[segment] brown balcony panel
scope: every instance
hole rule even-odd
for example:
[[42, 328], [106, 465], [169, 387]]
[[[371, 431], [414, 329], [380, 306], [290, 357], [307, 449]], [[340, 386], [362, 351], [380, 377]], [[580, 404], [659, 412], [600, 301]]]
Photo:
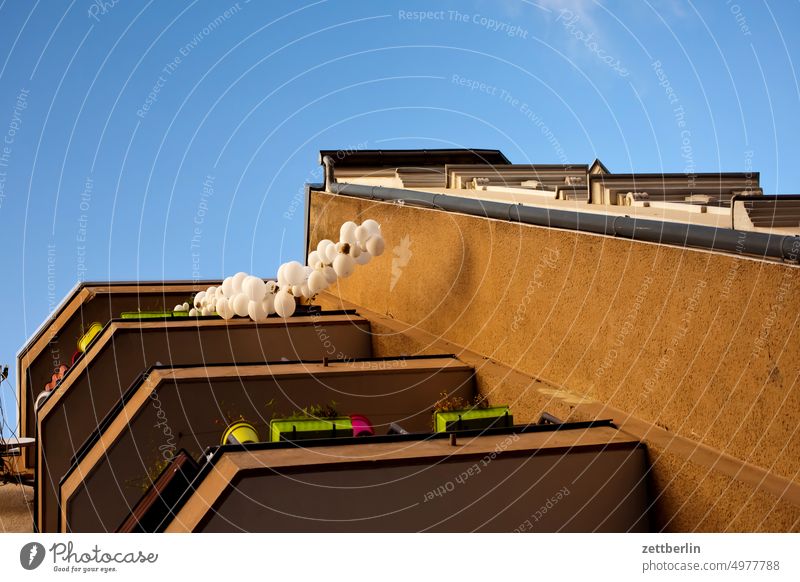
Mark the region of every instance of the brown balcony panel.
[[371, 344], [368, 321], [350, 314], [330, 315], [298, 316], [287, 319], [271, 318], [265, 323], [257, 324], [249, 320], [194, 319], [183, 321], [116, 320], [109, 323], [87, 352], [69, 371], [62, 382], [39, 410], [37, 419], [39, 440], [36, 474], [36, 522], [41, 531], [56, 531], [58, 515], [58, 483], [67, 470], [77, 450], [140, 374], [150, 367], [159, 364], [176, 366], [245, 363], [287, 360], [320, 360], [326, 356], [334, 359], [371, 357]]
[[455, 447], [446, 439], [436, 439], [339, 446], [222, 452], [211, 468], [202, 471], [165, 529], [169, 532], [416, 532], [605, 531], [645, 531], [649, 529], [646, 481], [646, 449], [609, 426], [601, 427], [459, 438]]
[[[17, 356], [17, 374], [19, 390], [20, 436], [34, 436], [36, 425], [34, 406], [36, 398], [50, 380], [55, 368], [63, 364], [68, 365], [77, 347], [78, 340], [92, 322], [99, 322], [104, 325], [124, 311], [172, 309], [175, 305], [189, 300], [193, 293], [217, 283], [210, 281], [202, 282], [171, 281], [167, 282], [111, 283], [85, 283], [77, 287], [29, 340]], [[34, 463], [34, 451], [27, 452], [26, 462], [31, 468]]]
[[60, 531], [83, 532], [113, 531], [117, 528], [172, 454], [182, 449], [197, 459], [206, 448], [219, 445], [221, 436], [229, 422], [242, 416], [255, 427], [263, 440], [268, 440], [269, 422], [273, 415], [287, 415], [307, 406], [334, 401], [340, 414], [364, 414], [371, 420], [377, 434], [386, 434], [390, 424], [397, 423], [410, 432], [431, 432], [431, 409], [443, 392], [470, 399], [475, 391], [472, 369], [450, 356], [401, 359], [383, 359], [323, 364], [300, 364], [250, 365], [155, 369], [127, 395], [125, 405], [112, 413], [113, 418], [103, 423], [95, 440], [61, 482], [61, 507]]
[[185, 452], [181, 450], [171, 460], [169, 464], [156, 479], [116, 531], [120, 533], [145, 533], [154, 529], [158, 524], [171, 510], [172, 505], [186, 489], [197, 474], [199, 468], [195, 460]]

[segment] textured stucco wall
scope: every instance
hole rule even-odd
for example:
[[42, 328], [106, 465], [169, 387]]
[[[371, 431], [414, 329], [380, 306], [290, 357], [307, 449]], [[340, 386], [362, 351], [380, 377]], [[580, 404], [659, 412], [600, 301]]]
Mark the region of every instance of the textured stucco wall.
[[742, 257], [517, 224], [411, 207], [312, 192], [310, 215], [310, 236], [312, 247], [322, 238], [336, 238], [342, 221], [374, 218], [381, 223], [387, 243], [386, 254], [330, 289], [334, 295], [404, 322], [483, 355], [619, 409], [792, 480], [800, 481], [800, 434], [798, 430], [800, 354], [798, 267]]
[[33, 488], [13, 483], [0, 483], [0, 533], [29, 533], [33, 531], [32, 507]]
[[722, 473], [706, 465], [701, 465], [688, 460], [683, 456], [664, 451], [649, 444], [649, 455], [652, 463], [651, 480], [654, 497], [653, 519], [659, 530], [671, 532], [800, 532], [800, 507], [792, 501]]
[[[800, 485], [697, 444], [693, 440], [676, 435], [591, 399], [553, 386], [416, 328], [408, 329], [405, 324], [360, 307], [359, 313], [371, 321], [373, 348], [376, 354], [456, 353], [460, 359], [474, 368], [479, 388], [494, 404], [510, 404], [517, 422], [534, 422], [544, 410], [564, 420], [577, 421], [611, 417], [627, 434], [648, 444], [650, 467], [648, 474], [652, 505], [652, 528], [657, 531], [681, 532], [700, 531], [713, 532], [800, 531]], [[329, 307], [342, 306], [343, 300], [326, 292], [315, 301]]]

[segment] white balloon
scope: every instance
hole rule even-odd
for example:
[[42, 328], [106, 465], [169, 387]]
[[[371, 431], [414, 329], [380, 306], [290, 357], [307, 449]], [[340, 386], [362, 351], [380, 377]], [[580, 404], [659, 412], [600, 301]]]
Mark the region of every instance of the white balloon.
[[315, 270], [310, 276], [307, 283], [309, 291], [312, 295], [316, 295], [318, 293], [327, 289], [329, 284], [327, 278], [322, 270]]
[[296, 306], [295, 300], [289, 293], [284, 290], [280, 290], [275, 296], [274, 305], [275, 311], [279, 316], [284, 318], [289, 317], [294, 313]]
[[249, 274], [242, 283], [241, 289], [240, 293], [245, 295], [249, 297], [251, 290], [250, 288], [257, 278]]
[[189, 311], [189, 316], [191, 317], [195, 317], [199, 315], [199, 313], [197, 309], [195, 308], [191, 308]]
[[204, 306], [201, 311], [201, 315], [204, 316], [209, 316], [213, 313], [211, 309], [209, 307], [205, 306]]
[[263, 304], [263, 300], [257, 301], [249, 301], [248, 306], [248, 314], [250, 318], [254, 321], [258, 322], [263, 321], [267, 318], [267, 312]]
[[236, 314], [233, 305], [233, 298], [226, 298], [227, 306], [227, 308], [230, 314], [230, 317], [233, 318]]
[[252, 286], [256, 292], [255, 294], [256, 298], [254, 300], [251, 296], [251, 300], [259, 301], [263, 300], [267, 292], [267, 287], [266, 283], [263, 279], [257, 278], [255, 283]]
[[313, 295], [311, 294], [309, 290], [308, 283], [306, 282], [300, 286], [301, 295], [306, 298], [310, 299]]
[[356, 239], [359, 244], [363, 246], [366, 242], [370, 235], [372, 234], [368, 228], [362, 224], [362, 225], [356, 228], [355, 233]]
[[254, 279], [254, 277], [249, 275], [244, 279], [241, 286], [241, 290], [236, 294], [242, 293], [246, 295], [248, 294], [248, 290], [252, 279]]
[[266, 293], [269, 294], [273, 294], [276, 292], [277, 288], [275, 281], [270, 280], [265, 282], [266, 289]]
[[322, 239], [318, 244], [316, 249], [320, 259], [325, 260], [326, 254], [326, 248], [334, 242], [328, 239]]
[[312, 251], [308, 254], [307, 262], [307, 265], [312, 266], [312, 267], [317, 264], [320, 260], [320, 256], [318, 252], [316, 250]]
[[243, 317], [248, 315], [248, 304], [250, 300], [244, 292], [239, 292], [231, 301], [231, 305], [235, 314], [239, 316]]
[[285, 264], [283, 272], [286, 282], [290, 285], [301, 285], [305, 278], [305, 271], [302, 265], [296, 261], [292, 261]]
[[233, 276], [229, 277], [226, 277], [223, 281], [221, 286], [223, 295], [228, 298], [232, 297], [234, 293], [233, 287], [234, 281]]
[[216, 286], [212, 286], [207, 289], [206, 293], [207, 297], [210, 296], [215, 298], [216, 300], [216, 295], [218, 287]]
[[362, 251], [359, 256], [354, 259], [358, 265], [366, 265], [371, 259], [371, 254], [367, 251]]
[[361, 245], [358, 243], [354, 243], [356, 244], [352, 244], [350, 250], [349, 254], [355, 259], [356, 258], [361, 254], [362, 250]]
[[333, 267], [329, 266], [324, 266], [323, 273], [329, 285], [331, 285], [336, 282], [338, 277]]
[[220, 297], [217, 301], [216, 306], [216, 311], [219, 316], [226, 320], [230, 319], [233, 315], [233, 311], [230, 305], [229, 300], [224, 297]]
[[264, 297], [266, 293], [266, 283], [261, 279], [254, 276], [249, 276], [243, 284], [243, 290], [250, 301], [260, 302]]
[[232, 288], [230, 296], [226, 293], [227, 297], [231, 298], [237, 294], [242, 291], [242, 284], [245, 279], [248, 275], [244, 272], [237, 272], [232, 278]]
[[189, 311], [190, 307], [190, 306], [188, 302], [184, 302], [182, 305], [183, 309], [181, 310], [185, 311]]
[[263, 309], [268, 316], [275, 312], [274, 302], [275, 298], [275, 294], [269, 292], [265, 297], [262, 302]]
[[340, 228], [340, 236], [339, 240], [345, 242], [351, 243], [355, 243], [356, 241], [355, 231], [358, 225], [352, 221], [346, 221]]
[[326, 264], [332, 264], [338, 254], [339, 254], [336, 245], [332, 244], [327, 246], [325, 250], [326, 258]]
[[370, 235], [376, 234], [380, 234], [381, 230], [380, 226], [378, 222], [372, 219], [366, 219], [361, 225], [369, 231]]
[[355, 268], [355, 260], [347, 254], [339, 254], [333, 263], [333, 267], [338, 277], [345, 278], [351, 275]]
[[371, 255], [376, 257], [381, 255], [384, 251], [385, 245], [384, 241], [381, 235], [377, 234], [373, 234], [367, 241], [366, 249]]
[[291, 294], [295, 297], [300, 297], [303, 295], [302, 292], [302, 286], [300, 285], [295, 285], [291, 287]]
[[174, 312], [179, 312], [183, 310], [183, 308], [182, 304], [177, 304], [179, 305], [175, 305], [173, 309]]
[[205, 297], [206, 293], [205, 291], [199, 291], [195, 296], [194, 300], [194, 304], [195, 308], [201, 308]]

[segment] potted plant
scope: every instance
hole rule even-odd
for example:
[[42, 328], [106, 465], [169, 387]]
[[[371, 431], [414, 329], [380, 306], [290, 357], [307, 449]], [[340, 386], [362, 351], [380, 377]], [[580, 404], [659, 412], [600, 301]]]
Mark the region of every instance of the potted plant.
[[121, 312], [121, 319], [157, 319], [179, 317], [188, 317], [190, 314], [190, 302], [185, 302], [182, 304], [178, 304], [171, 310], [166, 309], [162, 310], [142, 310], [126, 312]]
[[353, 435], [353, 426], [351, 418], [346, 416], [339, 416], [334, 401], [327, 405], [315, 405], [309, 406], [288, 417], [272, 419], [270, 423], [270, 442], [277, 442], [283, 440], [293, 441], [320, 438], [333, 438]]
[[171, 459], [164, 458], [163, 456], [159, 455], [156, 460], [148, 464], [146, 468], [146, 476], [134, 480], [126, 481], [126, 485], [138, 489], [144, 494], [153, 484], [169, 464]]
[[254, 426], [245, 420], [241, 419], [228, 425], [223, 434], [221, 441], [221, 445], [230, 444], [243, 444], [260, 442], [259, 436]]
[[121, 314], [121, 319], [162, 319], [167, 318], [188, 317], [190, 312], [181, 310], [182, 311], [145, 311], [123, 312]]
[[441, 399], [434, 406], [433, 422], [435, 432], [448, 432], [460, 430], [470, 430], [503, 427], [512, 427], [513, 419], [508, 406], [498, 406], [490, 407], [486, 398], [479, 395], [470, 401], [458, 396], [449, 397], [444, 392]]
[[103, 328], [103, 324], [99, 322], [92, 322], [84, 334], [78, 339], [77, 346], [78, 352], [85, 352], [94, 339], [99, 335]]
[[[257, 424], [248, 421], [243, 414], [231, 412], [228, 408], [224, 400], [220, 400], [219, 407], [225, 409], [221, 417], [214, 419], [214, 424], [223, 429], [220, 444], [241, 444], [262, 442], [258, 432]], [[272, 405], [272, 401], [267, 403], [268, 407]]]

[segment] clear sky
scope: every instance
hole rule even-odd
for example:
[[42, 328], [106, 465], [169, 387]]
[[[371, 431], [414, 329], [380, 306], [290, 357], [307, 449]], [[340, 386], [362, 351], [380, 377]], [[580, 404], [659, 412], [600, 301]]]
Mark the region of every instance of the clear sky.
[[[0, 292], [0, 363], [8, 362], [14, 384], [14, 359], [19, 348], [79, 280], [217, 278], [242, 270], [272, 277], [281, 260], [302, 259], [302, 184], [321, 180], [317, 150], [466, 147], [501, 149], [513, 163], [588, 163], [598, 156], [613, 172], [758, 171], [766, 193], [799, 193], [800, 92], [795, 64], [800, 62], [800, 2], [654, 1], [629, 2], [558, 1], [366, 2], [192, 1], [74, 0], [70, 2], [3, 0], [0, 9], [0, 244], [4, 277]], [[14, 396], [7, 383], [2, 390], [4, 409], [13, 416]]]

